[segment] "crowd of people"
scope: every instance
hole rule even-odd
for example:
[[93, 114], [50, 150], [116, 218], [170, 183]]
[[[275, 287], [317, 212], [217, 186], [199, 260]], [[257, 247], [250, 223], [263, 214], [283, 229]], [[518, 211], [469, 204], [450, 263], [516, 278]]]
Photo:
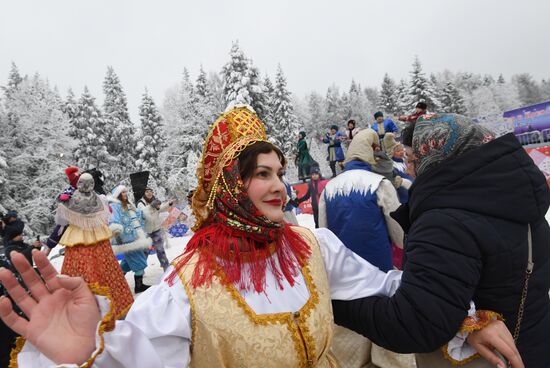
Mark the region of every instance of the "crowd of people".
[[[117, 186], [106, 201], [93, 175], [72, 168], [66, 172], [72, 187], [60, 194], [54, 232], [47, 246], [64, 245], [65, 259], [60, 275], [47, 260], [47, 253], [14, 244], [0, 278], [9, 298], [0, 299], [0, 318], [6, 331], [21, 335], [12, 354], [12, 363], [22, 367], [70, 365], [105, 367], [256, 367], [335, 367], [340, 363], [357, 362], [357, 366], [386, 359], [392, 367], [444, 367], [459, 363], [475, 366], [549, 367], [547, 345], [550, 340], [550, 246], [550, 228], [544, 217], [550, 205], [550, 193], [545, 179], [513, 135], [498, 137], [462, 115], [427, 113], [422, 102], [413, 115], [398, 118], [408, 124], [400, 133], [396, 124], [378, 111], [371, 126], [360, 129], [350, 119], [343, 134], [335, 124], [321, 140], [327, 144], [327, 158], [333, 177], [324, 182], [318, 163], [309, 153], [304, 132], [299, 133], [296, 161], [301, 180], [309, 180], [306, 193], [293, 199], [284, 178], [288, 158], [267, 139], [263, 122], [247, 106], [237, 106], [222, 114], [211, 127], [196, 174], [199, 182], [191, 197], [194, 232], [182, 254], [170, 263], [164, 251], [159, 213], [174, 205], [174, 200], [160, 201], [148, 187], [135, 206], [126, 187]], [[316, 228], [311, 230], [288, 222], [288, 209], [310, 199]], [[165, 275], [157, 286], [144, 285], [143, 276], [150, 247], [154, 248]], [[22, 227], [13, 212], [2, 223], [2, 237], [21, 242]], [[123, 275], [133, 271], [135, 300]], [[192, 215], [185, 212], [176, 225], [181, 225]], [[119, 265], [115, 253], [125, 254]]]

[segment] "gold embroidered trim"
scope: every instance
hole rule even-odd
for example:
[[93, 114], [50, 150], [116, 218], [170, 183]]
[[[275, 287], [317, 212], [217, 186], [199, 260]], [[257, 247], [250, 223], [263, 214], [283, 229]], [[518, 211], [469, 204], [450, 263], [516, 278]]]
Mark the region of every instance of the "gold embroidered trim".
[[459, 330], [459, 333], [472, 332], [483, 329], [490, 323], [495, 320], [499, 320], [503, 321], [504, 319], [502, 315], [496, 312], [491, 311], [487, 310], [477, 310], [475, 316], [469, 316], [465, 318]]
[[469, 357], [462, 360], [457, 360], [450, 356], [448, 352], [448, 343], [441, 347], [441, 350], [445, 359], [449, 361], [454, 366], [461, 366], [469, 363], [475, 360], [476, 359], [482, 357], [477, 353]]
[[26, 339], [22, 337], [17, 337], [16, 341], [16, 345], [12, 350], [10, 353], [10, 357], [9, 368], [17, 368], [18, 366], [17, 359], [18, 355], [22, 350], [26, 341]]
[[[99, 286], [97, 283], [89, 284], [88, 285], [93, 294], [103, 296], [107, 298], [109, 302], [109, 310], [101, 320], [98, 330], [98, 334], [100, 338], [100, 346], [97, 352], [86, 362], [79, 367], [84, 368], [92, 367], [95, 360], [104, 350], [104, 338], [103, 336], [104, 332], [108, 332], [113, 330], [115, 325], [114, 313], [115, 309], [114, 303], [108, 287]], [[18, 337], [16, 341], [16, 346], [10, 353], [10, 361], [9, 368], [17, 368], [18, 366], [17, 359], [19, 354], [22, 350], [26, 341], [23, 337]]]
[[[191, 312], [191, 328], [192, 332], [190, 349], [191, 355], [195, 344], [195, 339], [197, 335], [196, 313], [196, 309], [191, 290], [189, 288], [184, 278], [183, 274], [183, 270], [179, 270], [178, 275], [183, 285], [189, 300]], [[177, 260], [177, 259], [173, 263], [174, 266]]]

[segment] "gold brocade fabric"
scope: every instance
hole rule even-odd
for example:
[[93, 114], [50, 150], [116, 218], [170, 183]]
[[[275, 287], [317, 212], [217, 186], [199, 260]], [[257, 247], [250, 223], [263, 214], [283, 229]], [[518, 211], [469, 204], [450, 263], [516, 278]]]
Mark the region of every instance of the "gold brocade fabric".
[[110, 239], [112, 235], [111, 231], [107, 225], [103, 223], [103, 225], [89, 229], [83, 229], [74, 225], [69, 225], [65, 231], [59, 242], [62, 246], [69, 247], [80, 245], [85, 246], [90, 245], [94, 245], [99, 242]]
[[190, 301], [192, 314], [192, 339], [190, 367], [259, 367], [263, 368], [276, 367], [334, 367], [338, 366], [330, 350], [333, 332], [333, 318], [328, 279], [317, 241], [309, 230], [295, 227], [306, 239], [311, 246], [312, 252], [307, 265], [302, 268], [302, 273], [310, 294], [309, 301], [296, 313], [280, 313], [257, 315], [233, 285], [223, 286], [218, 279], [224, 275], [219, 271], [209, 287], [193, 289], [187, 281], [191, 279], [194, 261], [180, 271], [180, 278], [184, 285]]
[[133, 296], [119, 264], [114, 255], [109, 240], [105, 240], [92, 245], [66, 247], [65, 255], [61, 271], [62, 274], [70, 276], [80, 276], [89, 284], [96, 284], [107, 289], [112, 297], [115, 308], [115, 317], [120, 318], [124, 317], [129, 309], [133, 302]]

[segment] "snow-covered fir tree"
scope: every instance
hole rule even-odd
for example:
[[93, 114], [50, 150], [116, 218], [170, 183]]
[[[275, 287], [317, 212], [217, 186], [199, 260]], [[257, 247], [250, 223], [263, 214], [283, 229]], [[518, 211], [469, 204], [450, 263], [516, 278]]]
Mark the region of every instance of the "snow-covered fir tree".
[[519, 95], [520, 102], [524, 106], [538, 103], [542, 102], [542, 98], [539, 87], [532, 77], [529, 73], [522, 73], [512, 77], [512, 82], [516, 85]]
[[458, 90], [454, 85], [452, 81], [448, 81], [445, 86], [442, 92], [440, 101], [441, 105], [441, 112], [461, 114], [466, 114], [466, 107], [463, 99]]
[[11, 68], [8, 77], [8, 81], [6, 86], [1, 88], [4, 90], [5, 97], [8, 99], [13, 95], [18, 88], [18, 87], [23, 80], [15, 63], [13, 61], [11, 64]]
[[209, 105], [213, 103], [212, 98], [212, 92], [211, 92], [206, 73], [201, 64], [199, 74], [196, 81], [195, 86], [195, 98], [199, 100], [203, 103]]
[[325, 100], [320, 94], [316, 92], [311, 92], [307, 97], [307, 104], [309, 115], [309, 119], [306, 124], [306, 133], [313, 136], [318, 137], [322, 136], [326, 130], [326, 113], [327, 109], [325, 105]]
[[270, 107], [268, 102], [269, 98], [266, 94], [264, 88], [258, 69], [254, 67], [252, 62], [249, 58], [248, 63], [248, 73], [249, 89], [251, 100], [251, 105], [257, 114], [259, 118], [263, 121], [271, 112], [269, 110]]
[[113, 164], [114, 166], [111, 171], [111, 179], [114, 183], [118, 183], [128, 177], [130, 173], [135, 172], [136, 143], [135, 128], [130, 119], [127, 104], [127, 100], [120, 81], [113, 68], [109, 65], [103, 84], [103, 89], [105, 96], [103, 107], [103, 120], [105, 123], [105, 140], [107, 143], [107, 149], [110, 155], [117, 160]]
[[268, 75], [266, 75], [262, 83], [264, 92], [264, 102], [265, 112], [262, 120], [266, 126], [267, 133], [270, 134], [273, 128], [273, 124], [275, 119], [274, 94], [274, 87]]
[[422, 69], [422, 65], [418, 57], [415, 57], [413, 64], [413, 68], [410, 73], [411, 77], [408, 93], [409, 97], [408, 106], [408, 110], [413, 110], [418, 102], [424, 102], [428, 105], [428, 110], [437, 111], [440, 102], [437, 99], [437, 94], [431, 82], [426, 78]]
[[141, 122], [139, 140], [136, 148], [138, 156], [136, 166], [139, 170], [146, 171], [150, 171], [151, 175], [158, 179], [163, 179], [163, 174], [161, 170], [159, 157], [161, 153], [167, 146], [166, 139], [160, 114], [152, 98], [146, 90], [142, 98], [142, 102], [139, 108], [139, 113]]
[[193, 189], [187, 177], [193, 171], [192, 175], [196, 175], [192, 169], [193, 157], [200, 157], [203, 143], [208, 131], [208, 126], [213, 122], [211, 106], [202, 105], [196, 97], [196, 88], [191, 81], [188, 70], [184, 69], [182, 81], [176, 86], [171, 88], [166, 94], [163, 106], [163, 113], [167, 135], [170, 139], [170, 143], [161, 156], [162, 166], [167, 177], [168, 188], [179, 197], [184, 197], [189, 189]]
[[326, 100], [326, 117], [327, 121], [325, 123], [326, 126], [324, 128], [326, 131], [333, 124], [339, 125], [341, 122], [340, 113], [341, 99], [340, 97], [339, 88], [334, 84], [327, 89]]
[[291, 95], [287, 88], [287, 83], [284, 74], [280, 65], [278, 65], [275, 81], [273, 96], [273, 109], [274, 113], [273, 128], [270, 133], [270, 137], [277, 146], [281, 148], [284, 153], [288, 155], [292, 153], [294, 148], [294, 138], [298, 132], [298, 125], [291, 101]]
[[76, 118], [72, 127], [69, 133], [78, 142], [73, 152], [74, 159], [78, 167], [83, 170], [97, 168], [103, 172], [109, 186], [113, 186], [117, 184], [113, 179], [113, 170], [116, 170], [116, 159], [109, 154], [108, 147], [109, 141], [106, 135], [107, 126], [100, 111], [95, 102], [95, 98], [90, 93], [87, 87], [84, 87], [84, 91], [78, 102], [78, 110]]
[[252, 105], [252, 98], [249, 87], [250, 83], [249, 62], [240, 48], [238, 42], [239, 41], [234, 42], [230, 51], [230, 59], [224, 66], [222, 70], [223, 88], [224, 103], [226, 107], [238, 104], [245, 104]]
[[67, 137], [67, 121], [57, 102], [57, 97], [47, 82], [36, 73], [32, 78], [23, 78], [11, 92], [10, 97], [5, 99], [0, 118], [0, 186], [0, 208], [17, 210], [25, 223], [27, 235], [45, 234], [49, 232], [53, 223], [53, 214], [55, 197], [67, 184], [63, 171], [68, 161], [70, 164], [73, 141]]
[[356, 122], [356, 126], [362, 129], [368, 127], [368, 121], [371, 108], [369, 101], [366, 95], [362, 90], [361, 85], [352, 80], [349, 92], [350, 115], [349, 119], [354, 119]]
[[397, 113], [399, 109], [397, 105], [397, 86], [387, 73], [384, 76], [380, 92], [379, 103], [378, 107], [384, 112], [393, 114]]
[[506, 82], [502, 74], [500, 74], [497, 80], [497, 81], [499, 84], [503, 84], [506, 83]]
[[394, 113], [397, 115], [407, 114], [410, 110], [409, 107], [409, 102], [408, 87], [406, 81], [402, 78], [396, 88], [396, 109]]

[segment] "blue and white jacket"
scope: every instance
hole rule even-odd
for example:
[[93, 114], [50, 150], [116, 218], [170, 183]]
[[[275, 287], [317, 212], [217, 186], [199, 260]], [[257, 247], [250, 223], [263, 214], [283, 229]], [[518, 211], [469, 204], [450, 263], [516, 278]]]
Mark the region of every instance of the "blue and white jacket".
[[400, 206], [396, 192], [390, 181], [378, 174], [371, 172], [371, 167], [368, 163], [360, 161], [351, 161], [346, 164], [344, 172], [329, 182], [322, 193], [319, 205], [319, 226], [329, 228], [351, 250], [369, 262], [386, 272], [393, 268], [392, 262], [391, 241], [402, 247], [403, 241], [403, 232], [400, 226], [388, 215]]
[[137, 209], [129, 202], [128, 209], [124, 210], [120, 201], [111, 198], [110, 206], [112, 213], [109, 220], [109, 227], [113, 233], [112, 246], [115, 254], [126, 253], [137, 250], [147, 249], [151, 246], [152, 242], [151, 238], [146, 235], [143, 228], [144, 224], [143, 215], [141, 209]]

